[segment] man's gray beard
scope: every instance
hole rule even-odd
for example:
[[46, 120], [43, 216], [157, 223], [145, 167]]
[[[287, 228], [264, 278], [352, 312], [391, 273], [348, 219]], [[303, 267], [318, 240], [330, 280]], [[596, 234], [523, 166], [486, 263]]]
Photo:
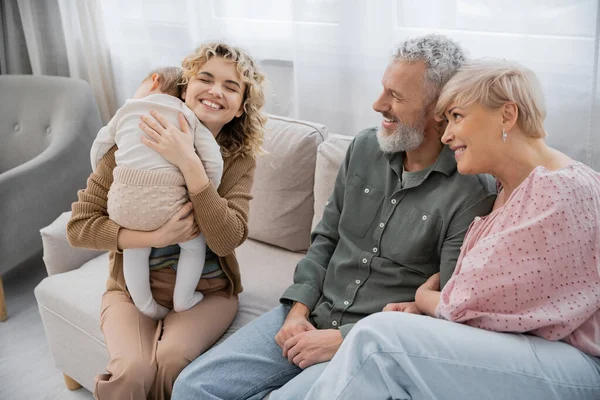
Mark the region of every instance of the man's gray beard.
[[380, 125], [380, 126], [377, 132], [377, 139], [381, 150], [385, 153], [394, 153], [410, 151], [419, 147], [424, 142], [424, 128], [422, 119], [421, 117], [414, 128], [401, 122], [398, 123], [398, 128], [391, 132]]

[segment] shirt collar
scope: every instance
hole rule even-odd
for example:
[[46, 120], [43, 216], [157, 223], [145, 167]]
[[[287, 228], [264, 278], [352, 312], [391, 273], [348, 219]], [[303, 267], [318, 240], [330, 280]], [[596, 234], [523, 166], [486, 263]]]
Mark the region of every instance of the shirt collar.
[[[439, 155], [427, 176], [432, 172], [435, 171], [445, 174], [447, 176], [451, 176], [456, 170], [457, 166], [453, 151], [449, 147], [445, 145]], [[384, 153], [384, 155], [390, 164], [391, 168], [400, 176], [403, 168], [403, 162], [405, 155], [404, 151], [397, 153]]]
[[454, 153], [449, 147], [445, 145], [442, 150], [431, 171], [437, 171], [442, 173], [447, 176], [451, 176], [456, 170], [457, 166], [455, 158]]

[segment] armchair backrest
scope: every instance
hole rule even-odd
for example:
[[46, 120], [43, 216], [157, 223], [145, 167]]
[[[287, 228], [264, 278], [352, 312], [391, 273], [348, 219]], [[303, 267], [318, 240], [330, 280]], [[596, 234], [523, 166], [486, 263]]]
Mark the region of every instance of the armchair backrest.
[[18, 166], [36, 157], [54, 142], [61, 139], [61, 134], [74, 125], [93, 125], [95, 129], [83, 130], [82, 134], [95, 130], [94, 135], [101, 125], [96, 105], [90, 93], [89, 85], [82, 80], [60, 77], [23, 75], [1, 75], [0, 80], [0, 174]]

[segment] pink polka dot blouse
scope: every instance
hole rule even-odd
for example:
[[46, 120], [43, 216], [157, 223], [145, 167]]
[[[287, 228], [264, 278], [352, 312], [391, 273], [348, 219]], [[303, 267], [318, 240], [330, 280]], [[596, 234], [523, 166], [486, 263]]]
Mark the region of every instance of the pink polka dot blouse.
[[542, 167], [536, 167], [511, 195], [506, 203], [486, 217], [476, 218], [466, 235], [454, 274], [442, 291], [439, 305], [436, 311], [438, 317], [493, 331], [508, 332], [525, 332], [551, 340], [562, 340], [591, 355], [600, 357], [600, 174], [579, 162], [556, 171], [550, 171]]

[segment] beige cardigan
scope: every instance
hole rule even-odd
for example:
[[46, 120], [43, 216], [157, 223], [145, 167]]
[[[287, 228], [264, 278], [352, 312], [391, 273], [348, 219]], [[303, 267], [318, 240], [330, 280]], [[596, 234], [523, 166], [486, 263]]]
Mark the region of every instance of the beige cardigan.
[[[208, 246], [219, 258], [221, 266], [229, 281], [227, 291], [228, 295], [236, 295], [243, 291], [238, 263], [233, 250], [243, 243], [248, 235], [248, 222], [249, 202], [252, 198], [250, 190], [253, 183], [256, 160], [251, 156], [233, 156], [224, 158], [224, 170], [221, 183], [217, 191], [211, 183], [200, 192], [188, 194], [194, 206], [195, 218], [200, 230], [204, 234]], [[78, 201], [72, 204], [72, 215], [67, 227], [68, 240], [72, 246], [110, 251], [109, 276], [107, 283], [107, 290], [121, 290], [128, 294], [123, 273], [122, 253], [117, 246], [117, 237], [120, 226], [108, 218], [107, 203], [108, 192], [113, 181], [113, 170], [116, 166], [114, 154], [118, 147], [114, 146], [106, 154], [88, 179], [86, 189], [78, 191]]]

